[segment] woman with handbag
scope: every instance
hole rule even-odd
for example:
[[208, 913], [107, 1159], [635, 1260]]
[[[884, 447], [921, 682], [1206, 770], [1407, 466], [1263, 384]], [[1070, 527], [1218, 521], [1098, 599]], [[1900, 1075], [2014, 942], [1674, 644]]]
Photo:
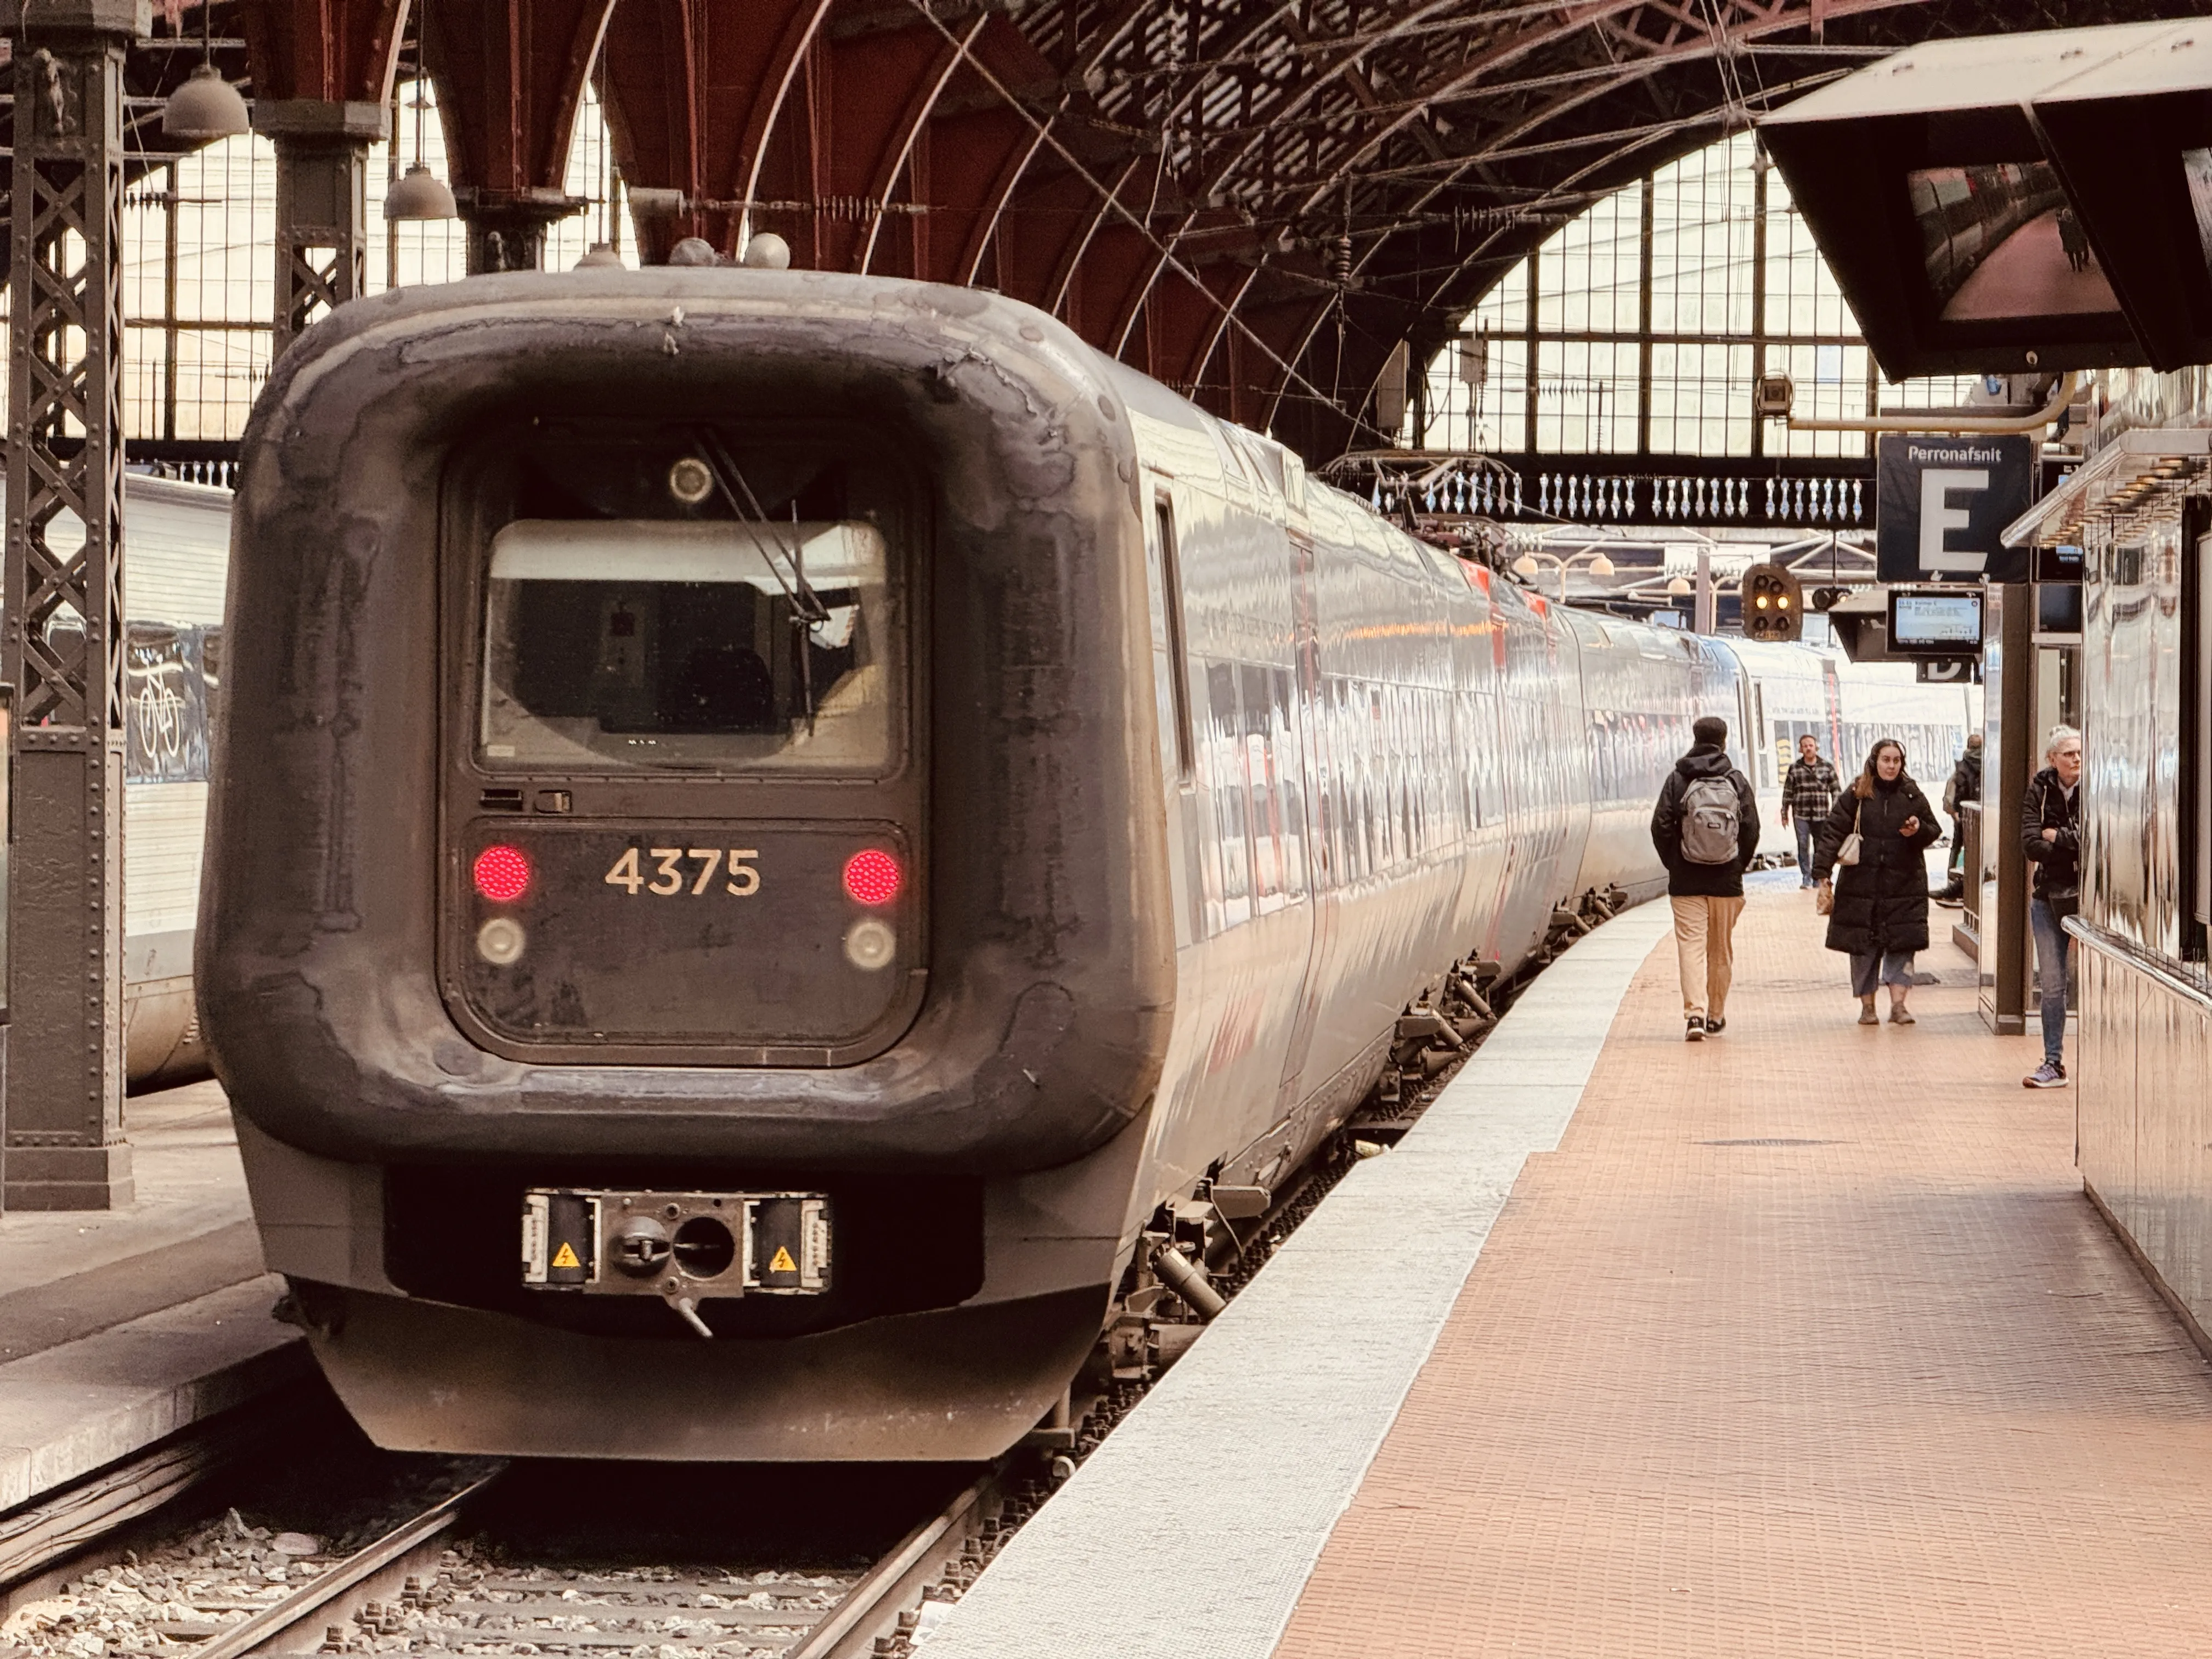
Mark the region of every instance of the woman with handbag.
[[1929, 894], [1924, 853], [1942, 835], [1936, 812], [1918, 785], [1905, 771], [1903, 747], [1886, 738], [1875, 744], [1858, 778], [1839, 798], [1820, 829], [1816, 860], [1822, 876], [1818, 907], [1830, 916], [1826, 946], [1850, 956], [1852, 989], [1860, 1000], [1859, 1024], [1878, 1024], [1874, 991], [1878, 981], [1890, 987], [1889, 1020], [1903, 1026], [1916, 1023], [1907, 1006], [1915, 952], [1928, 946]]
[[2063, 920], [2077, 911], [2079, 901], [2079, 783], [2083, 766], [2081, 734], [2063, 724], [2052, 729], [2046, 750], [2047, 765], [2033, 778], [2023, 800], [2021, 835], [2024, 855], [2035, 867], [2030, 917], [2037, 959], [2045, 1056], [2042, 1065], [2022, 1081], [2032, 1089], [2063, 1087], [2068, 1080], [2062, 1057], [2070, 965], [2070, 940], [2063, 930]]

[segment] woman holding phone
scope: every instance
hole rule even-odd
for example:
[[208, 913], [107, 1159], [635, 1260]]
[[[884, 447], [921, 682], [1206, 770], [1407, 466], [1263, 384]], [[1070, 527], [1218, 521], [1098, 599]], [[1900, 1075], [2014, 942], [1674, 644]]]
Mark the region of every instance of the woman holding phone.
[[1838, 799], [1820, 828], [1816, 860], [1822, 875], [1820, 906], [1830, 913], [1826, 946], [1850, 957], [1852, 990], [1860, 1000], [1859, 1024], [1878, 1024], [1875, 994], [1878, 981], [1890, 988], [1889, 1019], [1900, 1026], [1916, 1023], [1907, 1006], [1915, 952], [1928, 947], [1929, 895], [1924, 853], [1942, 835], [1936, 811], [1917, 783], [1905, 772], [1903, 746], [1886, 738], [1875, 744], [1857, 779]]

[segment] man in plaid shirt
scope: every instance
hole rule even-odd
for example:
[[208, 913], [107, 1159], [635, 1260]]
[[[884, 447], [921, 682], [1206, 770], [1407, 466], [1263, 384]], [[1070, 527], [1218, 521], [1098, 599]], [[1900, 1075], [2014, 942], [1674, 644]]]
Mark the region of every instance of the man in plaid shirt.
[[1783, 785], [1782, 823], [1796, 826], [1801, 890], [1816, 886], [1813, 875], [1813, 840], [1817, 827], [1826, 817], [1840, 793], [1840, 781], [1833, 766], [1820, 757], [1815, 737], [1808, 733], [1799, 738], [1799, 758], [1788, 768]]

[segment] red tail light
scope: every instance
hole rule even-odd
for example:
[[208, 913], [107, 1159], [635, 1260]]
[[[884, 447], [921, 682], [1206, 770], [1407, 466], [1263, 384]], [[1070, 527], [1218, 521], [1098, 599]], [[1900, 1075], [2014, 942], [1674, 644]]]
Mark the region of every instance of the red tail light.
[[496, 903], [508, 903], [520, 898], [529, 887], [532, 872], [528, 859], [517, 847], [497, 843], [481, 851], [474, 862], [472, 873], [475, 888], [485, 900]]
[[896, 898], [902, 885], [902, 869], [894, 856], [879, 849], [867, 848], [854, 854], [843, 867], [843, 884], [850, 896], [864, 905], [882, 906]]

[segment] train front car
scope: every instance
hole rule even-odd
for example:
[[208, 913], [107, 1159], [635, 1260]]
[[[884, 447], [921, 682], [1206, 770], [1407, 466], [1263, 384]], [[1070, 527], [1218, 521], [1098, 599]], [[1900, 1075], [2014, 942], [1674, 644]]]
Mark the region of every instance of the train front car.
[[199, 939], [205, 1018], [233, 1103], [264, 1246], [337, 1393], [376, 1441], [393, 1448], [691, 1460], [975, 1458], [999, 1452], [1047, 1413], [1099, 1333], [1171, 1017], [1174, 974], [1137, 476], [1126, 415], [1076, 337], [1033, 312], [976, 292], [802, 273], [661, 270], [482, 279], [350, 305], [285, 357], [245, 441], [230, 604], [231, 686]]

